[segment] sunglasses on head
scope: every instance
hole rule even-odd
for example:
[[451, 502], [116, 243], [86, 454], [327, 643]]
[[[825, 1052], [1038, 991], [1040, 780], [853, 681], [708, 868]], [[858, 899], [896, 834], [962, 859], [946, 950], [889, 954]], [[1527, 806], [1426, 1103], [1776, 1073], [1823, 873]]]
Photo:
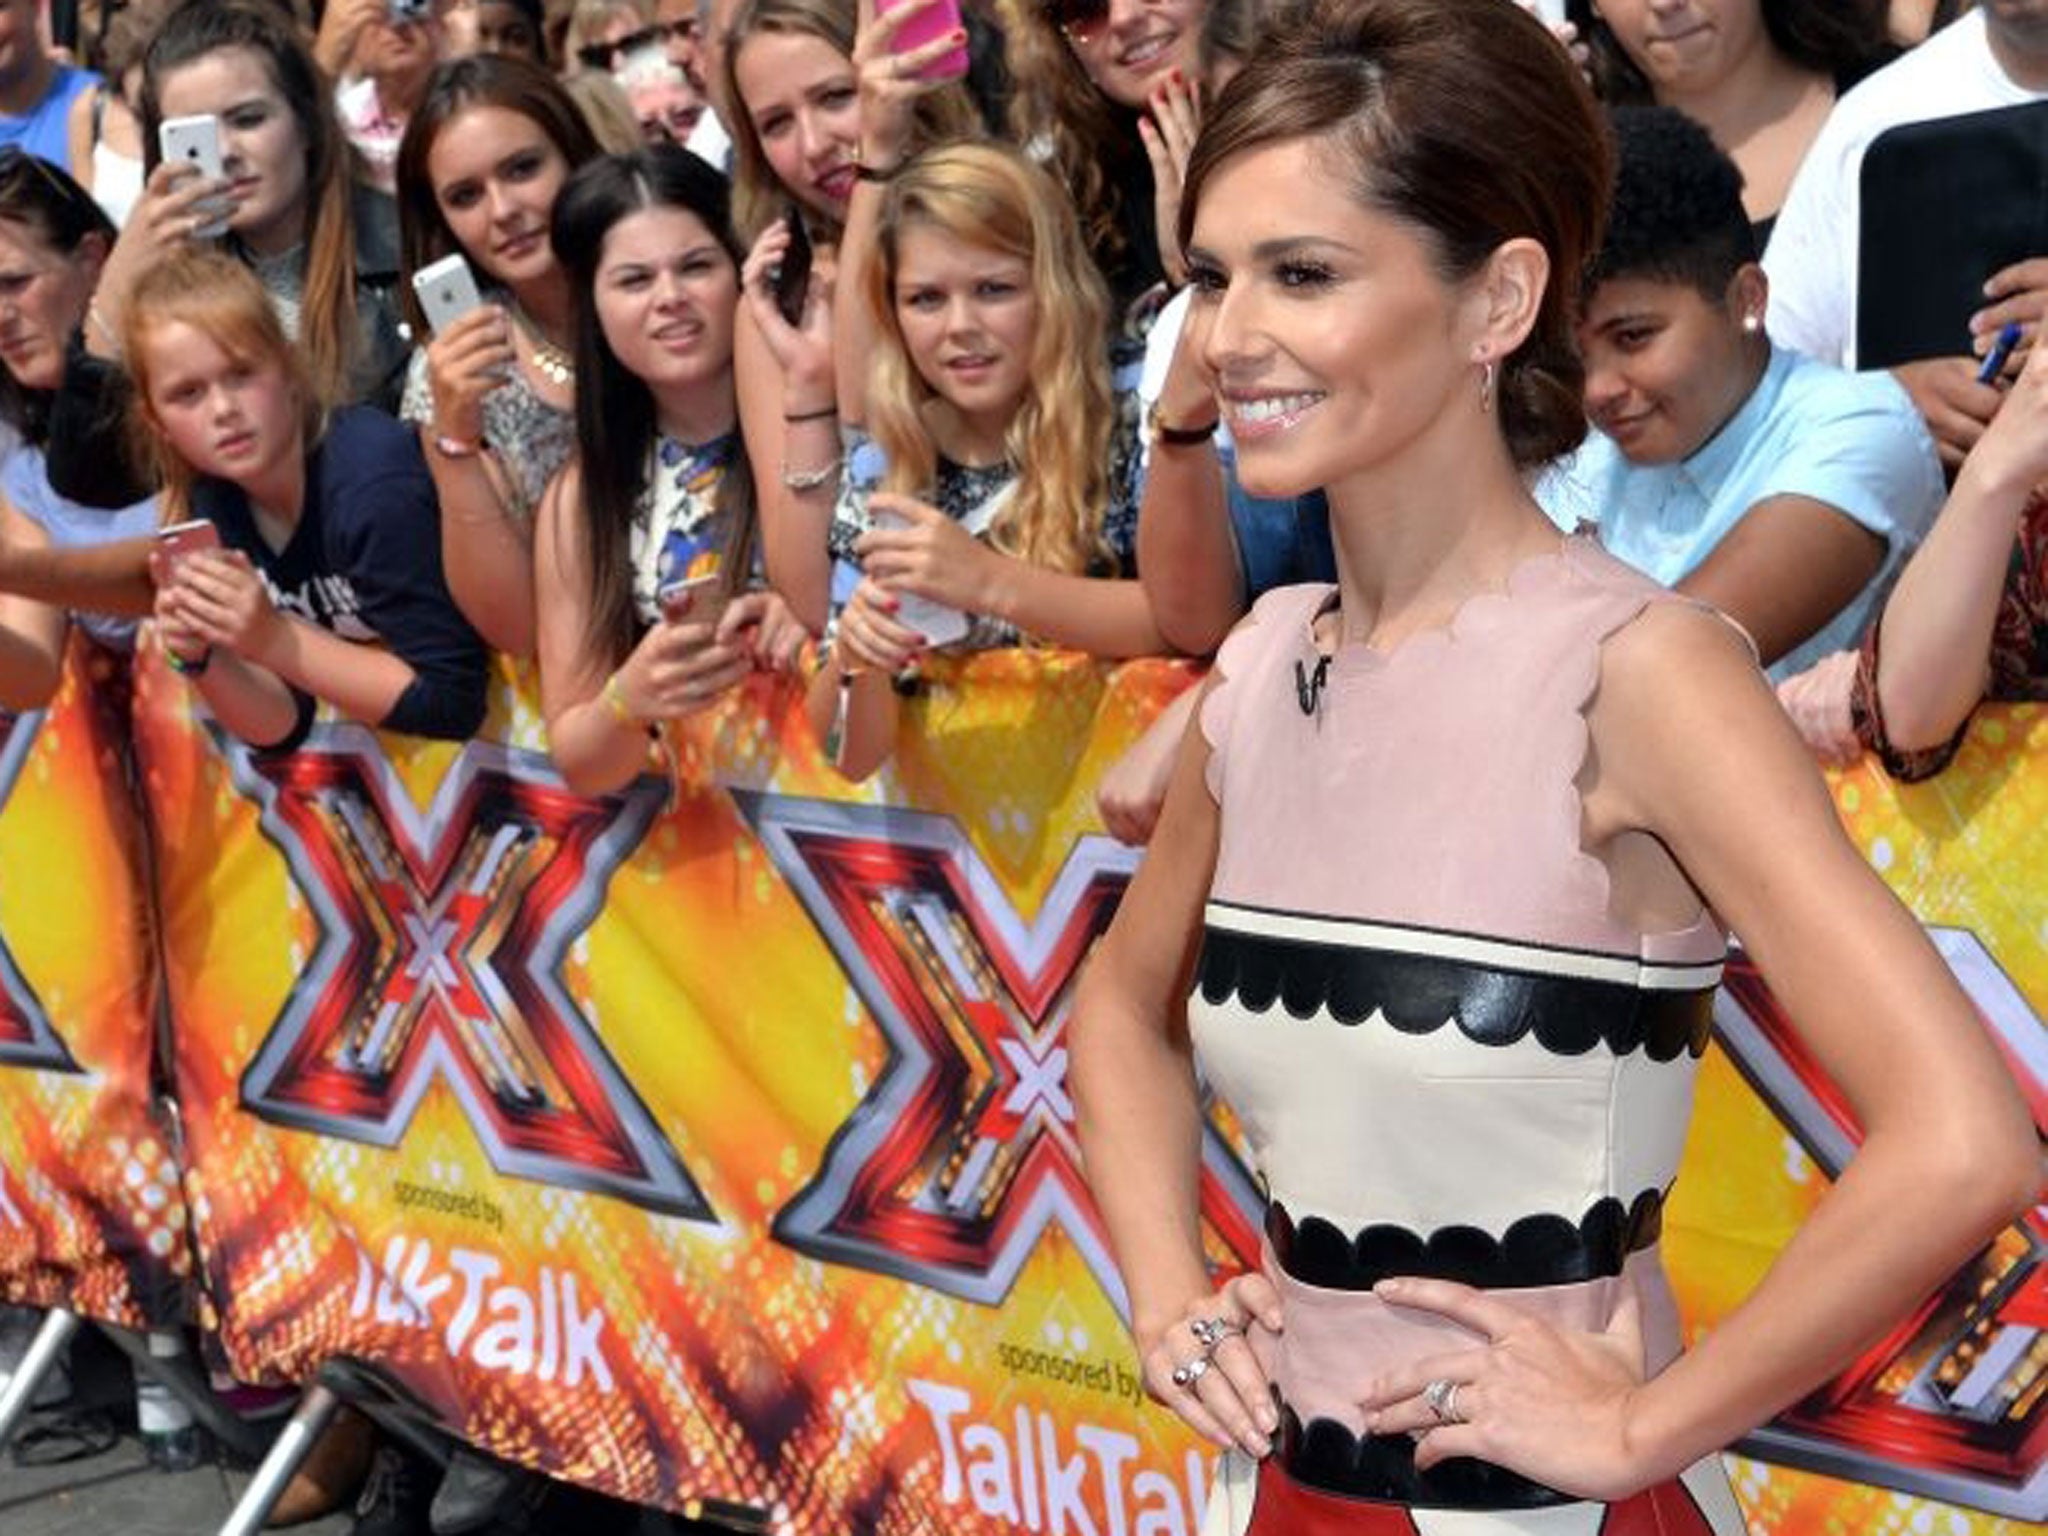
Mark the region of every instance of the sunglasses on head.
[[584, 67], [595, 70], [612, 69], [621, 58], [639, 49], [668, 42], [673, 37], [692, 38], [697, 30], [695, 21], [680, 21], [653, 24], [611, 42], [585, 45], [577, 49], [577, 58]]
[[1109, 0], [1042, 0], [1042, 13], [1050, 23], [1072, 41], [1086, 42], [1100, 32], [1108, 20]]

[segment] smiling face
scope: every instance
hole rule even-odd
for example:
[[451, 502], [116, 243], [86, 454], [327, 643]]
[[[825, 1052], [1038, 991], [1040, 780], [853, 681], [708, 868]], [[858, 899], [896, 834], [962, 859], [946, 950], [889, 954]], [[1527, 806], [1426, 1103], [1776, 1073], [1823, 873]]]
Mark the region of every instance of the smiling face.
[[166, 319], [148, 326], [141, 336], [140, 370], [147, 381], [147, 405], [150, 417], [172, 451], [197, 475], [229, 480], [244, 486], [271, 483], [279, 466], [301, 452], [301, 403], [280, 359], [237, 356], [207, 331], [182, 320]]
[[1608, 436], [1631, 462], [1646, 465], [1678, 462], [1699, 450], [1735, 414], [1756, 384], [1760, 343], [1742, 330], [1742, 315], [1762, 315], [1761, 279], [1752, 265], [1739, 273], [1723, 301], [1710, 300], [1689, 283], [1623, 276], [1600, 283], [1588, 302], [1578, 334], [1586, 365], [1585, 404], [1591, 423]]
[[0, 361], [20, 387], [32, 390], [55, 390], [62, 381], [66, 344], [85, 313], [107, 252], [100, 236], [91, 234], [69, 256], [51, 246], [39, 231], [26, 223], [0, 218]]
[[1628, 57], [1644, 75], [1659, 100], [1709, 92], [1726, 80], [1734, 68], [1758, 49], [1771, 47], [1762, 19], [1761, 0], [1602, 0], [1600, 15]]
[[1206, 0], [1109, 0], [1106, 13], [1098, 20], [1070, 26], [1063, 32], [1068, 45], [1092, 82], [1106, 96], [1126, 108], [1141, 109], [1175, 69], [1189, 82], [1200, 78], [1202, 29], [1207, 9]]
[[477, 104], [454, 114], [435, 137], [426, 162], [436, 205], [464, 253], [492, 279], [515, 290], [553, 272], [556, 263], [548, 236], [551, 208], [569, 172], [567, 160], [542, 127], [524, 114], [501, 106]]
[[760, 32], [741, 41], [732, 64], [741, 107], [751, 124], [770, 168], [789, 194], [815, 213], [835, 222], [843, 221], [853, 187], [859, 120], [857, 80], [851, 61], [826, 40], [808, 33]]
[[214, 114], [219, 120], [221, 154], [233, 206], [228, 228], [258, 252], [271, 252], [295, 245], [305, 234], [307, 187], [307, 147], [299, 123], [261, 55], [250, 48], [228, 46], [166, 71], [159, 82], [158, 103], [162, 118]]
[[1435, 433], [1483, 419], [1477, 407], [1473, 356], [1485, 305], [1474, 284], [1451, 285], [1438, 273], [1431, 249], [1411, 226], [1360, 205], [1313, 141], [1293, 140], [1247, 151], [1217, 167], [1202, 192], [1189, 253], [1192, 299], [1187, 338], [1214, 377], [1220, 404], [1236, 443], [1240, 480], [1258, 496], [1294, 495], [1396, 462]]
[[905, 348], [915, 372], [976, 431], [994, 438], [1001, 436], [1028, 391], [1037, 312], [1029, 263], [1023, 257], [966, 243], [931, 225], [911, 223], [898, 238], [893, 310]]
[[642, 379], [659, 400], [680, 402], [705, 389], [731, 390], [732, 326], [738, 298], [737, 272], [732, 259], [708, 227], [693, 213], [673, 206], [640, 209], [617, 221], [604, 240], [593, 283], [597, 318], [607, 344], [622, 366]]

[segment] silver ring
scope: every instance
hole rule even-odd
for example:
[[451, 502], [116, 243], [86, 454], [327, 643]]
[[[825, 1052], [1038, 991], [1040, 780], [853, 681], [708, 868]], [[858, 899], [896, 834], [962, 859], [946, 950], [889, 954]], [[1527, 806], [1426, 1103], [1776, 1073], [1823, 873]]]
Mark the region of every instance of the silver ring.
[[1195, 1318], [1188, 1325], [1190, 1333], [1206, 1353], [1212, 1354], [1225, 1339], [1242, 1334], [1243, 1330], [1239, 1325], [1225, 1318]]
[[1192, 1390], [1212, 1365], [1210, 1358], [1205, 1355], [1177, 1367], [1173, 1370], [1171, 1378], [1175, 1385]]
[[1458, 1411], [1457, 1400], [1460, 1384], [1443, 1378], [1431, 1380], [1425, 1387], [1422, 1394], [1424, 1401], [1440, 1425], [1448, 1425], [1466, 1422], [1464, 1416]]

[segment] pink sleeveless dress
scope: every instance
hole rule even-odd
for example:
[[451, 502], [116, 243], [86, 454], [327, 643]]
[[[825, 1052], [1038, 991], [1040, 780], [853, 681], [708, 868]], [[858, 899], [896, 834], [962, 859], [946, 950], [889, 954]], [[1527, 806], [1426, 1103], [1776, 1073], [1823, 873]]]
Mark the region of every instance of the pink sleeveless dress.
[[1602, 1328], [1626, 1290], [1644, 1304], [1653, 1373], [1678, 1353], [1678, 1324], [1656, 1255], [1661, 1213], [1680, 1155], [1727, 937], [1710, 912], [1681, 932], [1641, 933], [1611, 916], [1606, 867], [1581, 849], [1579, 774], [1604, 640], [1668, 593], [1579, 537], [1517, 566], [1505, 591], [1470, 599], [1446, 629], [1419, 634], [1386, 655], [1355, 644], [1333, 654], [1318, 692], [1313, 622], [1336, 595], [1320, 585], [1269, 592], [1225, 645], [1201, 720], [1220, 817], [1219, 851], [1189, 1015], [1202, 1071], [1240, 1115], [1269, 1195], [1263, 1265], [1283, 1294], [1286, 1329], [1252, 1336], [1282, 1402], [1280, 1443], [1262, 1462], [1227, 1456], [1206, 1531], [1297, 1536], [1741, 1533], [1744, 1523], [1716, 1459], [1623, 1504], [1581, 1502], [1492, 1464], [1458, 1459], [1418, 1474], [1408, 1437], [1365, 1435], [1356, 1396], [1376, 1372], [1471, 1340], [1456, 1324], [1379, 1302], [1369, 1287], [1389, 1275], [1432, 1275], [1499, 1291], [1564, 1327]]

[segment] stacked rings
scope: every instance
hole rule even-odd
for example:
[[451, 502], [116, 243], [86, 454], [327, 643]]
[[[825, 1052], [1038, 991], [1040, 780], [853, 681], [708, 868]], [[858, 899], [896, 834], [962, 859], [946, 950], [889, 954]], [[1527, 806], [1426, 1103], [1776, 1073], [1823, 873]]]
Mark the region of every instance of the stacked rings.
[[1202, 1353], [1196, 1358], [1174, 1368], [1171, 1378], [1176, 1386], [1192, 1389], [1214, 1364], [1213, 1356], [1217, 1348], [1228, 1338], [1241, 1335], [1244, 1331], [1241, 1326], [1225, 1318], [1195, 1318], [1188, 1323], [1189, 1331], [1200, 1347]]

